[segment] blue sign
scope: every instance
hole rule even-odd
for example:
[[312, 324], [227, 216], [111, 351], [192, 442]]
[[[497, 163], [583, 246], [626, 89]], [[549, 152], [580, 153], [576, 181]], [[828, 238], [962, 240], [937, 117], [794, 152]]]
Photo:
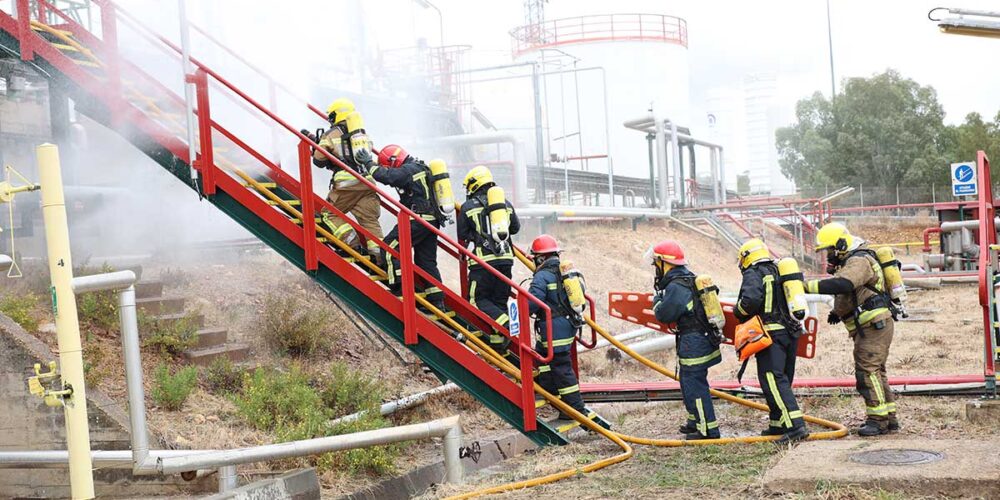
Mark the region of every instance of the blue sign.
[[509, 310], [508, 315], [510, 320], [509, 325], [509, 332], [511, 336], [515, 336], [519, 335], [520, 329], [520, 324], [518, 307], [516, 301], [511, 301], [508, 305]]
[[967, 183], [973, 180], [975, 173], [971, 165], [965, 164], [960, 164], [955, 171], [955, 178], [958, 182], [963, 183]]
[[953, 196], [974, 196], [978, 195], [978, 189], [977, 174], [974, 162], [951, 163], [952, 176], [951, 176], [953, 192]]

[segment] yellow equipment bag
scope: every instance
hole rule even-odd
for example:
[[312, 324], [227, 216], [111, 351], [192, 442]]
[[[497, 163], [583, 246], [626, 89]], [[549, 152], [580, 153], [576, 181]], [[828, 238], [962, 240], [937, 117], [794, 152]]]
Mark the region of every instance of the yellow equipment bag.
[[455, 209], [455, 204], [454, 197], [449, 175], [445, 161], [438, 158], [430, 161], [428, 165], [431, 175], [432, 186], [438, 207], [441, 212], [447, 215], [453, 213]]
[[747, 361], [749, 357], [767, 348], [772, 344], [772, 340], [769, 334], [764, 328], [763, 324], [759, 316], [755, 316], [742, 324], [737, 325], [734, 337], [734, 345], [740, 361]]

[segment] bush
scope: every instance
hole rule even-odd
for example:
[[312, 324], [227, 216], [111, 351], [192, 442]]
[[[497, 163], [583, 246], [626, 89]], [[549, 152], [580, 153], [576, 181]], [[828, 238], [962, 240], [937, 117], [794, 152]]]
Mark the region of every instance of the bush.
[[159, 321], [145, 314], [139, 314], [139, 324], [141, 332], [146, 332], [145, 339], [143, 343], [144, 347], [151, 348], [165, 356], [178, 357], [186, 350], [194, 346], [197, 342], [197, 327], [192, 314], [175, 321], [167, 322]]
[[[393, 472], [395, 468], [395, 461], [401, 452], [401, 444], [394, 444], [349, 450], [339, 453], [331, 453], [319, 458], [317, 464], [320, 469], [332, 469], [341, 470], [345, 469], [353, 473], [369, 473], [379, 475]], [[389, 422], [377, 412], [370, 412], [356, 420], [337, 425], [332, 430], [332, 435], [337, 435], [379, 429], [389, 426]]]
[[241, 388], [243, 374], [241, 369], [235, 366], [229, 358], [225, 357], [217, 357], [210, 365], [207, 370], [206, 377], [206, 385], [208, 390], [217, 394], [230, 394], [238, 392]]
[[38, 295], [29, 292], [18, 294], [9, 294], [0, 298], [0, 312], [8, 317], [29, 332], [36, 332], [39, 326], [39, 322], [35, 314], [35, 310], [38, 306], [40, 300]]
[[82, 327], [100, 328], [106, 330], [113, 330], [118, 327], [119, 321], [116, 292], [112, 291], [104, 291], [100, 292], [89, 292], [77, 296], [78, 316]]
[[244, 378], [242, 394], [235, 396], [233, 400], [241, 417], [252, 426], [261, 430], [272, 431], [282, 440], [294, 440], [311, 438], [325, 435], [328, 428], [329, 410], [323, 406], [322, 399], [316, 389], [309, 385], [308, 377], [297, 367], [293, 367], [290, 372], [285, 373], [259, 368]]
[[263, 317], [262, 333], [265, 344], [276, 353], [294, 356], [307, 356], [329, 346], [330, 341], [324, 330], [331, 320], [330, 311], [323, 309], [309, 309], [305, 302], [296, 298], [279, 295], [270, 295], [265, 298]]
[[[331, 383], [318, 389], [310, 385], [308, 377], [295, 366], [287, 373], [259, 368], [244, 377], [242, 393], [232, 396], [239, 415], [254, 428], [274, 432], [282, 440], [294, 440], [365, 431], [386, 427], [389, 423], [376, 410], [381, 398], [345, 393], [353, 388], [359, 391], [372, 390], [385, 393], [379, 381], [366, 386], [359, 382], [360, 376], [349, 372], [340, 364], [334, 369], [348, 375], [330, 378]], [[394, 471], [394, 463], [401, 449], [400, 445], [389, 445], [325, 454], [312, 460], [320, 471], [335, 470], [381, 474]], [[331, 407], [367, 409], [372, 410], [356, 420], [332, 426], [328, 423], [332, 413]]]
[[361, 411], [373, 411], [377, 412], [388, 390], [380, 378], [365, 373], [352, 370], [345, 364], [341, 362], [336, 362], [331, 365], [331, 374], [320, 383], [324, 406], [330, 408], [333, 416], [342, 416]]
[[188, 367], [178, 370], [175, 374], [171, 374], [169, 369], [166, 365], [160, 364], [155, 371], [155, 383], [152, 393], [152, 398], [156, 405], [165, 409], [175, 411], [180, 409], [197, 384], [198, 374], [197, 367]]

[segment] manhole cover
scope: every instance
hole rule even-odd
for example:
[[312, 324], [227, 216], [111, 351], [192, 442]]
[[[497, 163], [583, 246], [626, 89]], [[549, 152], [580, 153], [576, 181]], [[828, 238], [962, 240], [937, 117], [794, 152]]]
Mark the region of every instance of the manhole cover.
[[852, 454], [849, 458], [853, 462], [869, 465], [914, 465], [934, 462], [940, 460], [945, 456], [941, 453], [923, 450], [907, 449], [884, 449], [882, 450], [875, 450]]

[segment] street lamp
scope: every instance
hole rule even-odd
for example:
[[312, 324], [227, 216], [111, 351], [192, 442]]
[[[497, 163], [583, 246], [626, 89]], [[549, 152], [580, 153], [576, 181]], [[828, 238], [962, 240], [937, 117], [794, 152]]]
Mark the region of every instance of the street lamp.
[[424, 9], [430, 8], [435, 10], [439, 18], [439, 42], [441, 47], [445, 46], [444, 45], [443, 32], [443, 18], [441, 10], [436, 6], [427, 0], [413, 0], [416, 4], [420, 5]]

